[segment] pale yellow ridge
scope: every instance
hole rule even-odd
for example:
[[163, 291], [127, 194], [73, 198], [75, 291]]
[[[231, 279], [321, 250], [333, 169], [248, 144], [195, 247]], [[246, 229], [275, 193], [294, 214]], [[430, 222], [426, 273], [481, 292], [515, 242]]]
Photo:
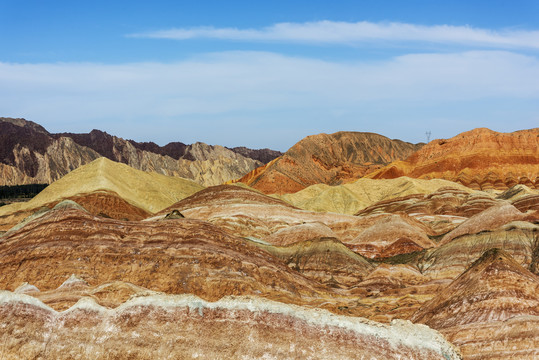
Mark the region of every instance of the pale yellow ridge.
[[127, 165], [115, 162], [102, 157], [69, 173], [50, 185], [30, 201], [23, 203], [16, 203], [0, 207], [0, 216], [16, 212], [38, 208], [52, 202], [78, 195], [102, 190], [115, 192], [122, 198], [131, 204], [152, 213], [159, 211], [188, 196], [203, 189], [204, 187], [190, 180], [137, 170]]
[[415, 179], [407, 177], [400, 177], [393, 179], [374, 179], [362, 178], [353, 183], [335, 186], [331, 186], [323, 184], [318, 184], [310, 186], [296, 193], [279, 195], [275, 194], [270, 196], [278, 198], [298, 207], [306, 210], [324, 212], [332, 212], [346, 214], [354, 214], [360, 210], [381, 201], [414, 194], [429, 194], [434, 192], [443, 187], [450, 187], [459, 189], [471, 193], [475, 191], [457, 183], [440, 179], [433, 179], [429, 180], [421, 179]]

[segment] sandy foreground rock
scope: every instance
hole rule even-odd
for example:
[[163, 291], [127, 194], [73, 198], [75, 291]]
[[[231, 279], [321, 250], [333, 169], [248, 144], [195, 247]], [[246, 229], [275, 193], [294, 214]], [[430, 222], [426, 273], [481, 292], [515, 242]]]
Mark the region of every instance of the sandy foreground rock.
[[101, 307], [88, 297], [63, 312], [57, 312], [30, 296], [3, 291], [0, 294], [0, 337], [3, 357], [26, 359], [40, 358], [59, 359], [85, 358], [106, 359], [189, 359], [193, 358], [216, 359], [277, 359], [286, 358], [331, 359], [461, 359], [457, 350], [438, 333], [430, 328], [405, 321], [395, 321], [389, 326], [362, 319], [334, 315], [324, 310], [303, 308], [253, 297], [225, 297], [216, 302], [208, 302], [191, 295], [154, 295], [135, 297], [113, 310]]

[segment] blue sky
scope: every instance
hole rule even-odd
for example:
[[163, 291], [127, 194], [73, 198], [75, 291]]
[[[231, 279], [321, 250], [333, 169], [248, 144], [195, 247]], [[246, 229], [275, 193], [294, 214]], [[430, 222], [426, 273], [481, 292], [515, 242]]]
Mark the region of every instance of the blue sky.
[[86, 132], [97, 128], [122, 137], [165, 144], [171, 141], [193, 142], [197, 141], [228, 146], [268, 147], [285, 150], [304, 137], [312, 134], [345, 130], [374, 132], [412, 142], [425, 141], [425, 131], [430, 130], [433, 138], [447, 138], [476, 127], [487, 127], [499, 131], [511, 131], [539, 126], [539, 1], [144, 1], [0, 1], [0, 116], [23, 117], [41, 124], [53, 132]]

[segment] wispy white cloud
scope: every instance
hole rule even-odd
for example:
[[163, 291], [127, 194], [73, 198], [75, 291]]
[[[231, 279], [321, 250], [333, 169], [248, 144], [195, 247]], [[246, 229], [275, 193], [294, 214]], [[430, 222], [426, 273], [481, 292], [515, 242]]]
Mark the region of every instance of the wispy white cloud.
[[[57, 130], [103, 128], [123, 136], [144, 139], [164, 140], [201, 141], [225, 144], [249, 144], [238, 137], [250, 138], [254, 135], [244, 133], [249, 129], [265, 134], [282, 131], [283, 135], [258, 145], [285, 148], [280, 141], [290, 145], [305, 135], [324, 131], [341, 130], [377, 131], [387, 135], [406, 139], [411, 123], [401, 123], [381, 113], [386, 108], [392, 108], [399, 116], [421, 119], [425, 108], [432, 104], [449, 104], [461, 106], [458, 118], [467, 119], [470, 105], [490, 99], [489, 112], [496, 111], [497, 107], [518, 100], [539, 104], [539, 62], [536, 57], [500, 51], [473, 51], [450, 54], [418, 54], [401, 56], [377, 63], [342, 63], [286, 56], [268, 52], [232, 52], [211, 54], [175, 63], [137, 63], [113, 65], [85, 63], [30, 64], [0, 63], [0, 108], [3, 116], [24, 116], [38, 122], [45, 120], [61, 124]], [[358, 113], [375, 113], [376, 122], [358, 123]], [[508, 123], [517, 124], [521, 109], [515, 108]], [[160, 127], [149, 124], [148, 120], [159, 120]], [[493, 125], [474, 123], [467, 127]], [[108, 122], [123, 128], [114, 130]], [[129, 127], [121, 121], [129, 121]], [[236, 136], [234, 141], [227, 138]]]
[[280, 23], [259, 29], [220, 28], [210, 27], [177, 28], [127, 35], [131, 37], [184, 40], [201, 38], [227, 40], [291, 42], [304, 43], [337, 44], [359, 44], [369, 42], [387, 41], [396, 42], [420, 42], [501, 48], [520, 48], [539, 49], [539, 31], [494, 30], [462, 26], [439, 25], [429, 26], [395, 22], [377, 23], [363, 21], [354, 23], [330, 21], [319, 21], [303, 23]]

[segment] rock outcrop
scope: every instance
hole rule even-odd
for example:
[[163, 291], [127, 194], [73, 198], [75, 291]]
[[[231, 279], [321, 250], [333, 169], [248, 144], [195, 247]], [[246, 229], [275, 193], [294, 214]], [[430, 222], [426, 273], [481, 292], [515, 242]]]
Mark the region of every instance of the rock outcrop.
[[383, 201], [410, 195], [424, 194], [429, 195], [441, 189], [451, 187], [467, 195], [474, 191], [460, 184], [445, 180], [437, 179], [428, 180], [420, 179], [414, 179], [406, 177], [400, 177], [395, 179], [380, 179], [376, 180], [363, 178], [351, 183], [334, 186], [323, 184], [312, 185], [296, 193], [272, 195], [298, 207], [306, 210], [326, 212], [333, 212], [352, 215], [367, 207]]
[[228, 359], [291, 358], [328, 359], [351, 359], [364, 358], [391, 359], [395, 358], [457, 360], [460, 356], [456, 349], [437, 332], [423, 325], [415, 325], [406, 321], [396, 321], [389, 326], [362, 319], [334, 315], [319, 309], [309, 309], [252, 297], [226, 297], [216, 302], [208, 302], [191, 295], [174, 296], [160, 295], [140, 296], [129, 300], [116, 309], [111, 310], [98, 305], [90, 298], [84, 298], [64, 312], [57, 312], [30, 296], [3, 291], [0, 294], [0, 339], [2, 343], [2, 355], [7, 358], [32, 359], [36, 358], [59, 359], [87, 358], [130, 359], [175, 359], [182, 358]]
[[365, 208], [356, 213], [357, 216], [365, 216], [377, 214], [403, 212], [407, 214], [442, 215], [458, 216], [467, 218], [483, 211], [500, 202], [485, 192], [472, 192], [468, 189], [461, 189], [453, 187], [440, 187], [435, 191], [423, 195], [419, 193], [383, 200]]
[[[187, 218], [200, 220], [209, 222], [232, 235], [263, 241], [270, 244], [279, 246], [322, 237], [334, 237], [347, 246], [353, 248], [356, 243], [356, 238], [367, 229], [383, 219], [391, 218], [391, 214], [376, 215], [368, 217], [359, 217], [341, 214], [312, 212], [298, 209], [282, 201], [252, 190], [232, 185], [223, 185], [208, 188], [181, 201], [158, 213], [156, 217], [161, 218], [173, 210], [178, 210]], [[418, 221], [407, 217], [407, 221], [422, 230], [429, 232], [428, 228]], [[394, 246], [391, 255], [401, 254], [401, 251], [409, 252], [409, 248]], [[362, 242], [375, 244], [380, 239], [375, 236], [370, 238], [364, 238]], [[430, 247], [430, 242], [424, 234], [422, 238]], [[388, 230], [392, 224], [388, 224]]]
[[255, 170], [238, 180], [260, 191], [270, 194], [280, 194], [296, 192], [314, 184], [336, 185], [356, 180], [367, 173], [379, 168], [393, 161], [404, 159], [420, 148], [422, 144], [415, 145], [398, 140], [392, 140], [378, 134], [354, 132], [338, 132], [333, 134], [322, 134], [306, 137], [291, 148], [282, 156]]
[[264, 164], [266, 164], [270, 162], [284, 153], [266, 148], [262, 149], [252, 149], [244, 147], [236, 147], [232, 148], [227, 148], [245, 157], [260, 161]]
[[444, 290], [426, 304], [412, 317], [412, 321], [426, 324], [440, 331], [451, 341], [459, 347], [465, 359], [534, 359], [539, 355], [539, 334], [537, 330], [539, 323], [539, 277], [525, 269], [507, 253], [498, 249], [492, 249], [486, 252]]
[[52, 207], [62, 200], [70, 199], [81, 205], [93, 214], [117, 219], [140, 220], [178, 201], [203, 189], [201, 185], [185, 179], [140, 171], [123, 164], [115, 162], [102, 157], [73, 171], [47, 187], [35, 197], [28, 202], [16, 203], [0, 207], [0, 230], [7, 230], [42, 207]]
[[254, 295], [259, 294], [268, 298], [285, 299], [293, 303], [307, 302], [310, 297], [325, 293], [324, 287], [305, 278], [265, 251], [247, 241], [230, 235], [209, 223], [190, 219], [178, 219], [132, 222], [96, 217], [73, 206], [54, 209], [16, 229], [5, 234], [0, 243], [0, 288], [14, 290], [22, 283], [27, 282], [44, 291], [56, 288], [73, 274], [92, 285], [115, 281], [124, 281], [156, 291], [171, 293], [191, 293], [209, 300], [216, 300], [225, 295]]
[[339, 241], [337, 239], [329, 237], [321, 237], [297, 242], [286, 246], [274, 246], [267, 244], [255, 243], [255, 244], [283, 261], [290, 267], [309, 278], [332, 287], [347, 287], [358, 285], [374, 268], [367, 259], [353, 252]]
[[427, 236], [429, 229], [418, 221], [397, 215], [392, 215], [387, 217], [383, 217], [371, 226], [362, 231], [355, 239], [347, 242], [347, 245], [354, 251], [368, 258], [383, 258], [420, 251], [429, 248], [435, 247], [434, 242]]
[[87, 134], [74, 134], [70, 133], [52, 134], [39, 125], [23, 119], [0, 118], [0, 185], [16, 185], [34, 183], [52, 183], [71, 171], [100, 157], [104, 157], [117, 162], [121, 162], [140, 170], [191, 179], [202, 185], [216, 185], [240, 177], [263, 164], [259, 159], [270, 160], [280, 154], [267, 149], [257, 150], [242, 148], [231, 150], [221, 146], [213, 146], [202, 143], [188, 145], [177, 142], [161, 147], [154, 143], [139, 143], [114, 136], [98, 130], [94, 130]]
[[453, 279], [464, 271], [486, 251], [493, 248], [499, 248], [511, 255], [520, 265], [526, 268], [530, 268], [539, 249], [539, 226], [528, 222], [509, 222], [496, 229], [484, 230], [471, 234], [466, 234], [458, 237], [445, 244], [426, 252], [420, 261], [419, 266], [424, 274], [434, 278], [447, 279]]
[[503, 190], [518, 184], [523, 184], [531, 188], [536, 188], [539, 177], [539, 128], [508, 133], [500, 133], [484, 128], [478, 128], [458, 135], [450, 139], [434, 140], [403, 161], [396, 161], [379, 170], [372, 172], [368, 177], [378, 179], [388, 179], [403, 176], [427, 179], [438, 178], [458, 182], [471, 188], [485, 190], [494, 189]]

